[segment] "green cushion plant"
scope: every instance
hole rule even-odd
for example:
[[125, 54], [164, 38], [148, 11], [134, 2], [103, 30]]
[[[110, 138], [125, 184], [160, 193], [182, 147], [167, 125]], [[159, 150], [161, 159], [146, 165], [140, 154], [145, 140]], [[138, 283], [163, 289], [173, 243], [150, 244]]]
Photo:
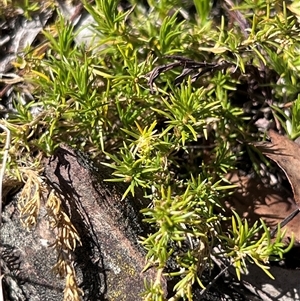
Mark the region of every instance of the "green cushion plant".
[[[295, 0], [292, 4], [282, 1], [242, 1], [222, 15], [211, 17], [215, 10], [207, 0], [194, 0], [195, 12], [191, 13], [182, 1], [149, 1], [148, 9], [137, 0], [128, 1], [134, 6], [129, 10], [123, 10], [117, 0], [96, 0], [94, 4], [83, 1], [84, 8], [94, 17], [93, 31], [96, 37], [93, 46], [75, 45], [74, 40], [78, 32], [60, 15], [52, 31], [45, 29], [44, 33], [48, 46], [45, 54], [41, 55], [37, 49], [30, 49], [25, 57], [18, 60], [16, 68], [26, 68], [25, 77], [34, 100], [25, 105], [15, 100], [16, 111], [0, 122], [12, 132], [7, 172], [21, 179], [25, 167], [39, 172], [39, 160], [32, 155], [38, 152], [43, 156], [51, 155], [60, 143], [67, 143], [72, 147], [86, 151], [96, 160], [112, 168], [113, 172], [109, 181], [125, 182], [129, 185], [123, 196], [134, 193], [139, 186], [152, 204], [142, 212], [153, 234], [140, 239], [146, 251], [147, 267], [156, 266], [158, 279], [152, 283], [145, 283], [144, 300], [167, 300], [163, 293], [160, 275], [164, 274], [170, 258], [176, 262], [176, 268], [168, 274], [179, 279], [174, 288], [174, 295], [168, 300], [193, 300], [193, 285], [197, 283], [203, 288], [201, 273], [210, 266], [211, 256], [228, 256], [239, 278], [249, 262], [256, 264], [272, 277], [268, 270], [268, 261], [274, 257], [281, 258], [288, 249], [281, 241], [283, 234], [280, 230], [275, 240], [271, 240], [269, 230], [261, 220], [250, 226], [233, 211], [231, 219], [231, 231], [222, 232], [221, 224], [226, 218], [220, 201], [234, 190], [224, 175], [238, 167], [244, 157], [250, 157], [252, 170], [258, 170], [262, 158], [250, 143], [264, 139], [264, 133], [258, 132], [253, 121], [253, 107], [270, 108], [271, 120], [277, 119], [293, 140], [300, 135], [299, 96], [300, 2]], [[35, 218], [23, 221], [29, 227], [35, 224]], [[287, 103], [292, 103], [292, 109], [288, 112], [284, 108]], [[221, 246], [222, 254], [216, 253], [214, 246]], [[29, 206], [24, 197], [21, 209]], [[262, 230], [264, 234], [258, 239], [256, 234]], [[251, 103], [248, 112], [245, 106], [246, 102]], [[36, 108], [40, 108], [40, 113], [34, 114]], [[33, 209], [33, 216], [39, 212]], [[187, 71], [188, 59], [191, 63]], [[6, 135], [2, 134], [4, 144]], [[173, 67], [165, 68], [176, 62]]]

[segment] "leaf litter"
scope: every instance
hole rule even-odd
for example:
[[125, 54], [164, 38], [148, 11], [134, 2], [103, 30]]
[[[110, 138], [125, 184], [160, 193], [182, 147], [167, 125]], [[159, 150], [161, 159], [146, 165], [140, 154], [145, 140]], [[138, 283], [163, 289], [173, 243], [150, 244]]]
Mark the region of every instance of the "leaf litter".
[[300, 216], [299, 212], [300, 196], [300, 157], [299, 159], [300, 146], [296, 143], [290, 140], [285, 136], [279, 134], [273, 130], [269, 130], [268, 135], [271, 141], [269, 142], [258, 142], [254, 144], [260, 151], [277, 164], [284, 172], [292, 188], [293, 194], [283, 188], [279, 190], [273, 187], [267, 187], [261, 180], [239, 175], [239, 172], [235, 171], [227, 175], [227, 179], [233, 184], [237, 185], [237, 188], [233, 195], [224, 201], [225, 207], [228, 209], [235, 210], [238, 214], [246, 219], [250, 224], [254, 224], [260, 218], [272, 229], [271, 233], [273, 237], [276, 232], [279, 223], [282, 229], [286, 231], [284, 241], [286, 244], [290, 241], [293, 235], [295, 240], [295, 245], [300, 245]]

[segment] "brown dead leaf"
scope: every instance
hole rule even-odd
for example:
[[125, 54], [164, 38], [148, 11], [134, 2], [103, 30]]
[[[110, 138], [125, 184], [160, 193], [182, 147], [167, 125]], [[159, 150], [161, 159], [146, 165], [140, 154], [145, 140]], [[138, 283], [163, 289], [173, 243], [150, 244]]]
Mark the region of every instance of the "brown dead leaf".
[[[238, 173], [233, 173], [227, 176], [231, 182], [238, 185], [238, 189], [231, 198], [225, 201], [226, 207], [236, 210], [240, 215], [244, 217], [252, 224], [261, 217], [268, 226], [274, 229], [280, 223], [291, 214], [299, 210], [300, 200], [300, 146], [286, 137], [278, 134], [271, 129], [268, 134], [272, 142], [261, 142], [255, 144], [267, 157], [276, 162], [286, 175], [291, 185], [293, 192], [294, 200], [283, 191], [276, 191], [275, 189], [265, 187], [260, 181], [244, 177], [238, 176]], [[285, 226], [287, 240], [294, 234], [296, 244], [300, 243], [300, 214], [296, 214]]]
[[[286, 192], [277, 190], [270, 187], [266, 187], [260, 180], [251, 178], [246, 176], [239, 176], [237, 172], [233, 172], [227, 175], [227, 179], [232, 183], [238, 186], [233, 195], [224, 201], [225, 207], [231, 211], [230, 209], [235, 210], [241, 217], [245, 217], [251, 226], [260, 218], [263, 219], [267, 226], [273, 229], [297, 208], [296, 204], [290, 195]], [[295, 241], [296, 245], [300, 243], [300, 214], [299, 214], [291, 220], [282, 230], [286, 230], [285, 239], [287, 244], [294, 232]]]
[[268, 134], [272, 142], [266, 142], [256, 145], [262, 152], [264, 154], [271, 159], [276, 162], [279, 167], [283, 170], [287, 177], [292, 187], [295, 201], [298, 206], [300, 205], [300, 146], [286, 137], [279, 134], [272, 130], [269, 130]]

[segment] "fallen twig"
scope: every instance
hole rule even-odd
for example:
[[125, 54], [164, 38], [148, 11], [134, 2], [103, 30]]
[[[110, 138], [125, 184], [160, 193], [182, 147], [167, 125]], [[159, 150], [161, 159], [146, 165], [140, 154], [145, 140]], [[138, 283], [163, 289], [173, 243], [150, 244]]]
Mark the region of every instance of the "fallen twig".
[[176, 77], [174, 84], [177, 86], [183, 82], [184, 78], [193, 73], [191, 77], [191, 83], [195, 82], [198, 78], [206, 73], [210, 72], [214, 72], [218, 70], [224, 70], [234, 65], [227, 62], [215, 63], [199, 62], [191, 60], [191, 59], [179, 56], [165, 56], [165, 58], [170, 59], [176, 60], [176, 62], [166, 64], [156, 67], [150, 72], [145, 76], [148, 77], [148, 84], [153, 95], [154, 91], [153, 86], [155, 81], [160, 75], [160, 74], [178, 67], [184, 68], [180, 75]]

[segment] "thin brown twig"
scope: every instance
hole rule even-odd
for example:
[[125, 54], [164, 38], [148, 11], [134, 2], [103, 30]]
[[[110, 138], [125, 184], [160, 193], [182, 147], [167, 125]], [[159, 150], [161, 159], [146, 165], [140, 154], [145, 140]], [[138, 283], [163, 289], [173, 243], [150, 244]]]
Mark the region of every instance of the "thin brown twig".
[[154, 89], [153, 87], [156, 80], [161, 74], [167, 71], [174, 69], [178, 67], [182, 67], [183, 69], [182, 73], [176, 77], [174, 84], [177, 85], [181, 84], [186, 77], [192, 73], [194, 73], [191, 78], [191, 83], [195, 82], [198, 78], [207, 73], [211, 72], [215, 72], [219, 70], [223, 70], [233, 66], [233, 64], [225, 61], [218, 63], [197, 62], [185, 57], [173, 55], [175, 56], [172, 56], [169, 55], [164, 58], [175, 60], [175, 62], [158, 66], [153, 69], [153, 70], [144, 76], [148, 79], [148, 84], [150, 88], [151, 93], [154, 94]]

